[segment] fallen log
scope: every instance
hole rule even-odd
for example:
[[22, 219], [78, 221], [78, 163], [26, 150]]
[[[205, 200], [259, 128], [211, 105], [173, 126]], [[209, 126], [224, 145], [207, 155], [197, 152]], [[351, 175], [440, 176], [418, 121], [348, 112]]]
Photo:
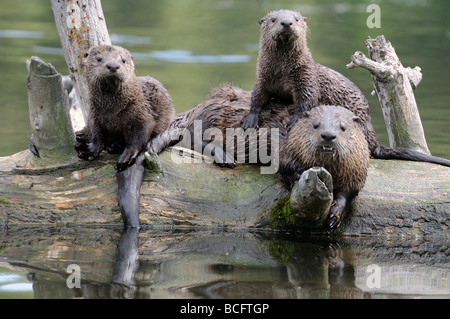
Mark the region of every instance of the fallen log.
[[[288, 192], [274, 175], [261, 175], [257, 166], [241, 165], [233, 169], [221, 168], [214, 164], [203, 163], [185, 163], [179, 158], [175, 162], [172, 157], [181, 155], [170, 148], [159, 155], [159, 165], [149, 159], [155, 169], [147, 169], [141, 189], [141, 204], [140, 221], [142, 227], [165, 227], [174, 228], [197, 227], [288, 229], [292, 231], [313, 231], [323, 233], [326, 229], [319, 227], [313, 229], [303, 221], [295, 218], [290, 209]], [[116, 202], [117, 186], [114, 156], [102, 154], [99, 160], [92, 162], [81, 161], [65, 167], [27, 167], [32, 153], [27, 150], [12, 156], [0, 159], [0, 226], [13, 225], [53, 224], [64, 225], [122, 225], [121, 214]], [[345, 235], [384, 235], [394, 237], [450, 237], [450, 203], [448, 190], [450, 190], [450, 168], [428, 163], [397, 161], [371, 160], [366, 186], [354, 200], [346, 220], [339, 229], [339, 233]], [[201, 154], [192, 153], [195, 157]]]

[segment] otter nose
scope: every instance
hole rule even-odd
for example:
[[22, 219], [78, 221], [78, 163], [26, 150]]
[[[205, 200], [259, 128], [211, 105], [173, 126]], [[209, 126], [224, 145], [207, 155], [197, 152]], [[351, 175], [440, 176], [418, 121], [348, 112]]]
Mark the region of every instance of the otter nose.
[[111, 62], [106, 65], [107, 69], [111, 71], [112, 72], [116, 72], [120, 67], [121, 66], [117, 63], [115, 62]]
[[292, 22], [290, 21], [281, 21], [281, 25], [284, 27], [290, 27], [292, 24]]
[[321, 134], [321, 136], [325, 141], [330, 142], [336, 138], [336, 135], [330, 132], [325, 132]]

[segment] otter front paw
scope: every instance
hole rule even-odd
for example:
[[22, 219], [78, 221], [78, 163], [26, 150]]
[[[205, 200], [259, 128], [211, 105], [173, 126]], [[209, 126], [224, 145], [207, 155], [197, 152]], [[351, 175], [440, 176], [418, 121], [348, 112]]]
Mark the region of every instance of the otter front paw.
[[241, 123], [241, 128], [245, 130], [249, 128], [256, 128], [258, 123], [259, 116], [257, 114], [253, 113], [250, 113], [244, 117]]
[[136, 159], [140, 152], [140, 149], [136, 147], [127, 147], [122, 153], [119, 157], [117, 163], [117, 171], [121, 171], [125, 170], [128, 166], [131, 166], [135, 163]]
[[91, 161], [98, 157], [98, 156], [101, 151], [101, 150], [98, 146], [94, 146], [94, 144], [90, 142], [87, 136], [81, 131], [79, 131], [78, 133], [77, 131], [76, 140], [77, 142], [75, 146], [75, 149], [79, 158]]
[[345, 215], [345, 206], [342, 206], [339, 201], [335, 201], [332, 205], [329, 212], [326, 223], [327, 224], [329, 228], [334, 229], [332, 228], [337, 228], [340, 226], [343, 219]]

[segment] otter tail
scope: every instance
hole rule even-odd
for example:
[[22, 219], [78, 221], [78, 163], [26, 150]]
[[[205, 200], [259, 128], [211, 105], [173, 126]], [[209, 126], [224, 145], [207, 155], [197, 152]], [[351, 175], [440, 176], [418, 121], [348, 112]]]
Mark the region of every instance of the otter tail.
[[125, 227], [139, 228], [140, 193], [140, 189], [144, 172], [144, 152], [141, 152], [136, 159], [136, 162], [131, 166], [122, 171], [118, 171], [117, 175], [118, 183], [118, 196], [117, 198]]
[[401, 148], [394, 148], [386, 147], [379, 144], [372, 153], [372, 156], [377, 159], [389, 159], [408, 160], [413, 161], [426, 162], [438, 164], [450, 167], [450, 160], [425, 154], [411, 149]]

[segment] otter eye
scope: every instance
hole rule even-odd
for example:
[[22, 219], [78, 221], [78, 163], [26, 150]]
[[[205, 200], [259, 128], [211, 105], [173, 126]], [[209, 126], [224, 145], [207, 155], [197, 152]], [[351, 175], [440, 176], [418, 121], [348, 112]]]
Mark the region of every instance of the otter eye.
[[276, 20], [276, 18], [272, 18], [271, 21], [274, 23]]
[[102, 57], [98, 57], [96, 58], [97, 62], [102, 62]]
[[122, 58], [122, 63], [124, 63], [125, 65], [126, 61], [126, 60]]
[[321, 123], [314, 123], [313, 126], [314, 130], [315, 129], [319, 128], [320, 124]]
[[346, 126], [342, 123], [340, 123], [340, 127], [342, 131], [345, 131], [346, 130]]
[[299, 21], [300, 20], [296, 17], [295, 19], [297, 23]]

